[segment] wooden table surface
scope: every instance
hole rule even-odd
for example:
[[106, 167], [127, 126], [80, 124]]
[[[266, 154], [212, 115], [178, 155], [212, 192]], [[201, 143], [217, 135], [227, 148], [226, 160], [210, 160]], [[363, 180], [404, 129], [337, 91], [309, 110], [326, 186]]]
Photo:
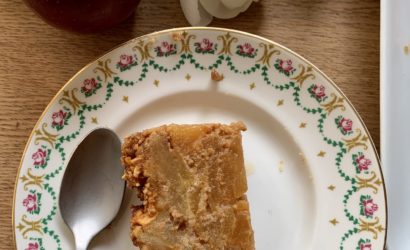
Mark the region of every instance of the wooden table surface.
[[[82, 35], [70, 33], [53, 28], [43, 22], [19, 0], [0, 1], [0, 165], [0, 249], [13, 249], [11, 219], [13, 192], [16, 174], [24, 147], [34, 125], [48, 103], [66, 81], [85, 65], [109, 49], [134, 37], [164, 29], [189, 25], [182, 14], [178, 0], [165, 1], [159, 0], [142, 0], [136, 13], [124, 23], [114, 28], [98, 34]], [[252, 5], [248, 11], [231, 20], [214, 20], [210, 26], [238, 29], [260, 35], [282, 44], [304, 56], [333, 79], [352, 102], [364, 120], [377, 147], [379, 146], [379, 0], [292, 0], [263, 0]]]

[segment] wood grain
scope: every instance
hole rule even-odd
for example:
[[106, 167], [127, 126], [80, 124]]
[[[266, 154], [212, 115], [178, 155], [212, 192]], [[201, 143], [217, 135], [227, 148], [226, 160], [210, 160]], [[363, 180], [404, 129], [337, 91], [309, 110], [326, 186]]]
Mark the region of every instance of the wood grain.
[[[157, 0], [143, 0], [135, 14], [123, 24], [101, 33], [86, 35], [73, 34], [53, 28], [43, 22], [19, 0], [0, 1], [0, 182], [0, 249], [13, 249], [11, 221], [12, 198], [16, 172], [28, 137], [39, 116], [50, 100], [67, 80], [85, 65], [109, 49], [136, 36], [164, 29], [188, 25], [181, 11], [178, 0], [167, 1]], [[213, 20], [212, 26], [238, 29], [266, 37], [282, 44], [304, 56], [333, 79], [352, 102], [363, 118], [377, 147], [379, 143], [379, 0], [356, 0], [263, 0], [253, 5], [247, 12], [232, 20]]]

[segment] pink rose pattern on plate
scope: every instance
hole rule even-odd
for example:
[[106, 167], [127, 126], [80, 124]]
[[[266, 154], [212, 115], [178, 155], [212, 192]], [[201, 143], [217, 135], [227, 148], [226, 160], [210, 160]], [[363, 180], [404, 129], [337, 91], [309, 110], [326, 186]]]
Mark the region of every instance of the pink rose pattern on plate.
[[32, 158], [34, 162], [33, 161], [34, 166], [44, 166], [46, 162], [47, 152], [45, 149], [39, 148], [38, 149], [38, 150], [32, 154]]
[[61, 128], [64, 124], [64, 121], [67, 114], [67, 113], [62, 110], [60, 110], [58, 111], [53, 113], [52, 116], [52, 126], [55, 127], [60, 126]]
[[352, 130], [353, 123], [351, 119], [348, 119], [342, 116], [338, 116], [335, 120], [337, 127], [343, 135], [349, 135], [353, 133], [353, 128]]
[[360, 215], [364, 216], [367, 218], [373, 218], [374, 213], [378, 210], [378, 205], [375, 203], [370, 195], [362, 195], [360, 198]]
[[360, 250], [372, 250], [372, 245], [373, 244], [368, 243], [360, 245]]
[[356, 153], [358, 154], [353, 154], [352, 157], [353, 161], [353, 165], [355, 166], [357, 175], [358, 174], [362, 172], [367, 173], [368, 173], [369, 167], [371, 166], [372, 162], [370, 159], [366, 158], [364, 154], [361, 152]]
[[245, 43], [237, 46], [236, 54], [242, 56], [242, 57], [255, 58], [256, 55], [258, 50], [253, 47], [250, 43]]
[[158, 57], [169, 57], [167, 56], [173, 55], [177, 53], [176, 46], [176, 44], [171, 44], [166, 41], [163, 41], [160, 46], [155, 47], [154, 51], [155, 51]]
[[325, 92], [325, 87], [323, 85], [313, 84], [308, 88], [308, 92], [312, 95], [310, 96], [314, 98], [320, 103], [326, 100], [327, 98], [327, 96]]
[[23, 201], [23, 206], [25, 206], [28, 212], [32, 213], [33, 211], [37, 209], [37, 198], [36, 196], [32, 194], [28, 194], [28, 195]]
[[46, 168], [48, 162], [50, 157], [51, 151], [51, 150], [44, 146], [41, 146], [41, 147], [37, 149], [38, 150], [34, 152], [31, 157], [33, 161], [33, 164], [36, 169], [41, 168], [43, 169]]
[[[116, 65], [117, 68], [122, 72], [131, 68], [136, 65], [138, 65], [136, 55], [130, 55], [122, 54], [119, 59], [118, 63]], [[134, 58], [135, 56], [135, 60]]]
[[87, 97], [91, 96], [96, 93], [97, 90], [102, 87], [101, 83], [97, 82], [95, 78], [91, 78], [89, 79], [85, 79], [81, 88], [81, 92]]
[[195, 48], [195, 52], [197, 53], [206, 54], [214, 54], [216, 49], [217, 49], [217, 45], [210, 41], [209, 39], [205, 38], [200, 42], [198, 42], [194, 43]]
[[39, 244], [36, 242], [32, 242], [28, 243], [27, 249], [26, 247], [25, 250], [39, 250]]
[[360, 239], [357, 246], [355, 250], [372, 250], [372, 245], [370, 240], [368, 239], [364, 240], [366, 239]]
[[40, 210], [41, 202], [41, 194], [33, 190], [30, 190], [30, 192], [27, 196], [23, 201], [22, 204], [25, 208], [28, 213], [33, 214], [39, 214]]
[[53, 113], [51, 117], [52, 120], [51, 127], [55, 128], [58, 132], [59, 131], [64, 128], [65, 125], [68, 125], [68, 121], [71, 117], [72, 115], [68, 108], [64, 107], [63, 108]]
[[276, 61], [276, 62], [274, 65], [277, 70], [282, 73], [289, 77], [290, 76], [297, 70], [293, 67], [293, 63], [292, 60], [288, 59], [288, 60], [279, 59], [279, 57]]

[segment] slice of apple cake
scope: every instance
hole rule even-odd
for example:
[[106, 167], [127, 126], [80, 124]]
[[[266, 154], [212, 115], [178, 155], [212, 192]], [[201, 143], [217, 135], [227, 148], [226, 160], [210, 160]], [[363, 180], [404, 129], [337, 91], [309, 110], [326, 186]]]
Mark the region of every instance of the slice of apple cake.
[[245, 131], [246, 127], [243, 123], [239, 122], [228, 125], [217, 124], [183, 125], [166, 125], [130, 135], [125, 140], [122, 150], [122, 162], [125, 168], [124, 178], [130, 188], [137, 189], [142, 205], [134, 206], [132, 211], [131, 228], [131, 235], [134, 244], [144, 250], [187, 249], [232, 249], [245, 250], [254, 249], [253, 231], [251, 225], [248, 201], [245, 194], [247, 186], [242, 147], [241, 131]]

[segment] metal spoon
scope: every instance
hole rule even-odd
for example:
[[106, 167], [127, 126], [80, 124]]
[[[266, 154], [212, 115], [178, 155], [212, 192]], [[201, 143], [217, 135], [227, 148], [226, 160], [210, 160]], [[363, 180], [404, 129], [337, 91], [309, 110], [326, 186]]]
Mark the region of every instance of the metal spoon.
[[72, 231], [74, 235], [77, 250], [86, 250], [91, 239], [111, 222], [119, 211], [124, 192], [125, 184], [121, 178], [123, 171], [120, 161], [121, 144], [116, 134], [110, 130], [106, 129], [97, 129], [90, 133], [79, 145], [72, 156], [69, 162], [61, 184], [59, 203], [61, 214], [65, 222]]

